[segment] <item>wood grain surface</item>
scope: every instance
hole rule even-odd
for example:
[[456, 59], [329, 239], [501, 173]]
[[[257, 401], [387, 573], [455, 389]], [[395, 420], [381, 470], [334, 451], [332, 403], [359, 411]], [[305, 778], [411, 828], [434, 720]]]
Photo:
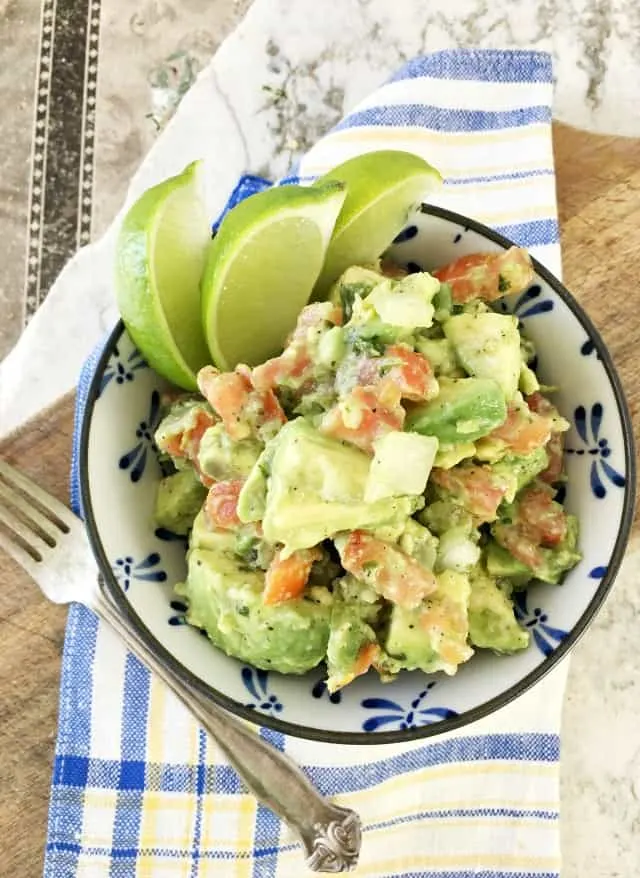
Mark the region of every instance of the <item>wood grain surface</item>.
[[[0, 875], [21, 877], [41, 875], [48, 803], [48, 793], [56, 731], [59, 675], [67, 608], [49, 604], [27, 575], [0, 550], [0, 652], [2, 667], [0, 674], [0, 853]], [[0, 457], [19, 467], [62, 501], [67, 502], [73, 421], [73, 397], [67, 397], [0, 445]]]
[[[631, 408], [636, 436], [640, 433], [640, 383], [637, 379], [640, 333], [640, 140], [591, 135], [556, 124], [553, 129], [565, 283], [587, 310], [610, 349], [622, 379]], [[50, 777], [55, 738], [60, 664], [66, 609], [47, 604], [33, 584], [8, 558], [0, 553], [0, 648], [3, 662], [0, 677], [0, 837], [0, 873], [15, 878], [30, 878], [41, 875]], [[0, 444], [0, 455], [17, 465], [63, 501], [67, 499], [74, 400], [69, 396], [22, 430]]]

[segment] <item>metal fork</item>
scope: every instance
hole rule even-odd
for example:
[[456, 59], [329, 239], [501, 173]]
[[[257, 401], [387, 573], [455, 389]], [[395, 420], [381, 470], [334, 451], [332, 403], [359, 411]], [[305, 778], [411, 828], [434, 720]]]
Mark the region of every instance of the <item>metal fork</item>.
[[140, 636], [128, 618], [122, 614], [101, 586], [83, 524], [69, 509], [13, 467], [0, 459], [0, 546], [23, 567], [50, 601], [58, 604], [81, 603], [114, 629], [134, 655], [162, 679], [216, 741], [249, 789], [258, 799], [286, 822], [299, 837], [306, 851], [306, 866], [313, 871], [334, 873], [353, 870], [357, 863], [361, 841], [360, 820], [356, 812], [333, 804], [319, 794], [301, 770], [289, 757], [273, 748], [250, 729], [184, 682], [169, 668], [162, 664]]

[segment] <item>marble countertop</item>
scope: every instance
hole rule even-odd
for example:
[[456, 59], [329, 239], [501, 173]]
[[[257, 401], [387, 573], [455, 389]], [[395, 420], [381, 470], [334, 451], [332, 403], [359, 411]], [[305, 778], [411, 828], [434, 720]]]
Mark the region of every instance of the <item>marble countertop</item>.
[[[348, 109], [406, 59], [421, 52], [457, 46], [528, 47], [552, 51], [556, 77], [556, 118], [591, 131], [640, 136], [640, 4], [597, 0], [514, 0], [492, 3], [481, 0], [347, 0], [256, 0], [238, 31], [223, 46], [208, 73], [216, 85], [218, 103], [196, 131], [185, 131], [171, 121], [152, 149], [153, 164], [144, 165], [133, 180], [130, 197], [174, 170], [171, 154], [184, 156], [186, 139], [211, 137], [220, 150], [215, 180], [208, 181], [212, 213], [221, 205], [239, 173], [248, 170], [276, 177]], [[640, 856], [640, 708], [638, 689], [640, 670], [633, 622], [640, 611], [640, 596], [633, 574], [637, 557], [629, 558], [612, 596], [592, 630], [575, 649], [571, 662], [563, 719], [562, 800], [563, 878], [629, 878], [637, 873]], [[108, 282], [98, 277], [82, 310], [64, 294], [64, 283], [54, 291], [0, 371], [0, 400], [3, 430], [13, 427], [73, 385], [81, 362], [116, 316]], [[122, 135], [116, 116], [102, 128], [102, 149], [109, 150]], [[67, 283], [94, 255], [89, 247], [65, 273]], [[8, 386], [7, 375], [18, 375], [30, 391], [28, 398]], [[110, 248], [114, 238], [109, 231], [99, 247]], [[51, 359], [52, 349], [66, 353]]]

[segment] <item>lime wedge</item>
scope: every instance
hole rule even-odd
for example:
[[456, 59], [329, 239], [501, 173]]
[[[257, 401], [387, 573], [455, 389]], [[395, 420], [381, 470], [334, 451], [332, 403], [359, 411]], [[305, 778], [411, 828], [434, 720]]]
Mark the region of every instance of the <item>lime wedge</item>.
[[278, 353], [295, 324], [300, 310], [308, 301], [321, 269], [334, 224], [345, 198], [344, 185], [332, 182], [322, 186], [304, 187], [289, 185], [273, 188], [247, 198], [227, 214], [209, 248], [202, 286], [203, 321], [211, 355], [218, 368], [231, 369], [239, 362], [255, 365]]
[[116, 244], [115, 267], [115, 285], [118, 308], [129, 333], [145, 358], [158, 373], [182, 388], [196, 390], [196, 373], [200, 367], [211, 362], [202, 327], [199, 283], [205, 263], [207, 245], [210, 239], [210, 226], [200, 194], [201, 162], [193, 162], [180, 175], [168, 179], [146, 191], [133, 205], [124, 218]]
[[334, 233], [325, 258], [325, 264], [314, 290], [314, 298], [326, 297], [330, 287], [349, 266], [372, 264], [388, 248], [398, 233], [403, 229], [410, 214], [418, 207], [425, 196], [441, 184], [442, 179], [438, 171], [418, 156], [404, 151], [386, 150], [372, 152], [355, 157], [336, 167], [313, 184], [321, 187], [330, 181], [340, 181], [347, 185], [347, 196], [335, 226]]

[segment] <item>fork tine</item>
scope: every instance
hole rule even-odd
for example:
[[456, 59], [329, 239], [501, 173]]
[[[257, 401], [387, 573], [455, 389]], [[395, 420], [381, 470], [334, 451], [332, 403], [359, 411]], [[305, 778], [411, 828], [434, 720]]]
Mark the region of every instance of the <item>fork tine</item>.
[[42, 508], [44, 514], [64, 532], [68, 532], [76, 518], [71, 511], [50, 494], [38, 486], [30, 479], [0, 458], [0, 475], [13, 489], [17, 488], [36, 501]]
[[34, 567], [37, 563], [42, 561], [42, 555], [31, 544], [28, 540], [25, 541], [22, 536], [13, 529], [4, 519], [2, 512], [2, 508], [0, 508], [0, 547], [29, 572], [32, 572]]
[[37, 560], [42, 560], [42, 554], [49, 546], [39, 536], [36, 532], [32, 530], [19, 518], [5, 506], [0, 505], [0, 525], [4, 526], [5, 531], [9, 531], [12, 536], [23, 544], [23, 548]]
[[26, 500], [24, 495], [15, 490], [0, 477], [0, 503], [5, 500], [8, 510], [17, 513], [24, 523], [33, 530], [52, 547], [56, 545], [56, 537], [63, 533], [52, 520], [40, 512], [38, 508]]

